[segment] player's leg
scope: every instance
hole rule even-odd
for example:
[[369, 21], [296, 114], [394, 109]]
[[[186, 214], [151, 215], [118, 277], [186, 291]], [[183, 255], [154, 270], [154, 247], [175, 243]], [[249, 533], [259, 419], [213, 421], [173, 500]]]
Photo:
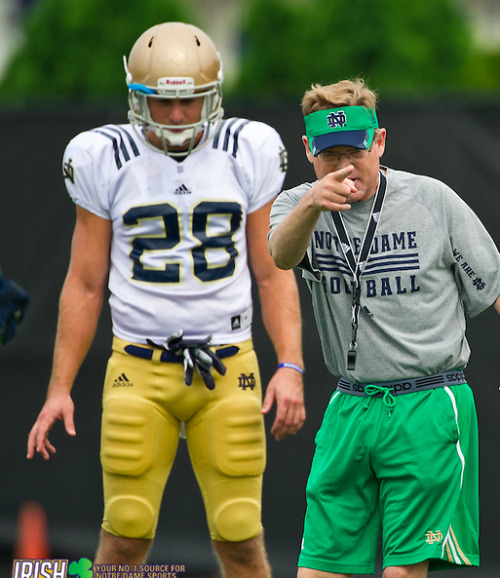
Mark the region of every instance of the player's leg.
[[427, 578], [428, 574], [428, 570], [429, 562], [425, 561], [420, 563], [405, 566], [395, 567], [385, 567], [382, 578]]
[[261, 412], [261, 388], [259, 370], [252, 342], [239, 343], [240, 352], [235, 356], [224, 360], [227, 370], [225, 376], [216, 376], [216, 386], [204, 408], [186, 423], [186, 436], [191, 460], [204, 501], [211, 537], [226, 578], [249, 576], [268, 577], [270, 572], [262, 536], [261, 510], [262, 477], [265, 466], [266, 455], [264, 422]]
[[258, 536], [242, 542], [231, 542], [213, 541], [214, 547], [218, 556], [223, 572], [224, 578], [268, 578], [272, 575], [264, 544], [263, 533]]
[[169, 377], [153, 362], [128, 356], [119, 350], [114, 352], [108, 364], [103, 395], [103, 405], [101, 447], [101, 461], [103, 472], [104, 504], [103, 528], [96, 558], [101, 563], [135, 564], [144, 562], [156, 529], [163, 492], [177, 451], [180, 423], [163, 408], [161, 392], [169, 389]]
[[101, 534], [97, 551], [95, 555], [94, 564], [118, 564], [139, 565], [145, 562], [153, 540], [139, 539], [133, 539], [115, 536], [101, 529]]

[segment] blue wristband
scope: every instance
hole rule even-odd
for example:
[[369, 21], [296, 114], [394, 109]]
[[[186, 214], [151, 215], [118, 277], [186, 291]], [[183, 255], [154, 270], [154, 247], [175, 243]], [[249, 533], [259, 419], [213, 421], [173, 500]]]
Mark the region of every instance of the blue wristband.
[[302, 375], [304, 373], [304, 369], [297, 365], [293, 363], [285, 362], [279, 363], [278, 368], [278, 369], [283, 368], [288, 368], [293, 369], [297, 371]]

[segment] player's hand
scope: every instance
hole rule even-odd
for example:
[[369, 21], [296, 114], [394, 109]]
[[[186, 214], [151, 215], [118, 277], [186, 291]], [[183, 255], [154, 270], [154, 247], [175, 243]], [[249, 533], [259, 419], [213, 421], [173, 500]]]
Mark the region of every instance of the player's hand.
[[276, 414], [274, 422], [271, 428], [271, 433], [275, 438], [278, 441], [290, 435], [296, 434], [302, 427], [304, 423], [306, 415], [304, 402], [303, 385], [302, 375], [294, 369], [288, 368], [280, 368], [274, 375], [268, 384], [262, 407], [262, 414], [268, 414], [276, 400]]
[[357, 190], [353, 182], [349, 177], [354, 168], [351, 164], [336, 171], [329, 173], [320, 180], [309, 190], [308, 194], [313, 205], [318, 209], [322, 211], [345, 211], [350, 209], [349, 198], [351, 194]]
[[71, 436], [75, 436], [76, 432], [74, 424], [74, 404], [69, 394], [50, 395], [41, 410], [36, 421], [29, 434], [27, 448], [27, 458], [30, 459], [34, 457], [35, 453], [40, 453], [44, 459], [48, 460], [52, 454], [56, 453], [56, 450], [49, 440], [49, 433], [56, 421], [60, 420], [63, 421], [66, 432]]

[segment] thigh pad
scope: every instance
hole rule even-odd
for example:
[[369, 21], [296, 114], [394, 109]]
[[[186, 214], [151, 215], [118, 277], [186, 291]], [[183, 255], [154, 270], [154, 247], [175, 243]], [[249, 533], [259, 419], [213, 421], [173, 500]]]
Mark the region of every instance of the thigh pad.
[[223, 474], [230, 476], [254, 476], [262, 474], [265, 468], [266, 458], [264, 420], [261, 411], [261, 405], [258, 399], [249, 397], [239, 398], [235, 396], [219, 404], [214, 413], [213, 431], [214, 451], [216, 465]]
[[154, 453], [155, 425], [155, 410], [149, 403], [139, 399], [119, 399], [111, 398], [104, 403], [102, 425], [101, 458], [103, 469], [109, 473], [136, 476], [143, 474], [151, 465]]

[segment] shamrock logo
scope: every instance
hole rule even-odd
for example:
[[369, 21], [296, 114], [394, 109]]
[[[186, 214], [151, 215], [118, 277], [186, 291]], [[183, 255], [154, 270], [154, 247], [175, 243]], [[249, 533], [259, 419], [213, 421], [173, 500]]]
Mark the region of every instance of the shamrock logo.
[[88, 558], [80, 558], [79, 562], [72, 561], [69, 566], [68, 573], [75, 576], [79, 578], [93, 578], [92, 563]]

